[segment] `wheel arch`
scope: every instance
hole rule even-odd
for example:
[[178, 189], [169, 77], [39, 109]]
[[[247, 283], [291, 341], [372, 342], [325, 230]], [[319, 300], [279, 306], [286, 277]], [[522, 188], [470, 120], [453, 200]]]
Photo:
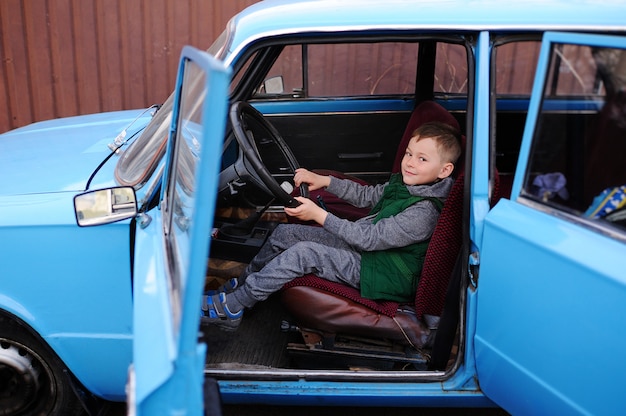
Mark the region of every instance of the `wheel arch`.
[[[60, 363], [63, 374], [64, 380], [71, 389], [80, 406], [75, 406], [75, 409], [79, 407], [91, 414], [95, 414], [94, 411], [101, 408], [106, 401], [92, 394], [80, 381], [55, 350], [26, 319], [32, 316], [27, 310], [20, 305], [10, 310], [4, 304], [0, 310], [0, 326], [13, 325], [27, 338], [32, 339], [37, 347], [45, 350], [45, 353], [56, 359]], [[30, 322], [34, 321], [31, 317]], [[18, 303], [13, 302], [16, 306]]]

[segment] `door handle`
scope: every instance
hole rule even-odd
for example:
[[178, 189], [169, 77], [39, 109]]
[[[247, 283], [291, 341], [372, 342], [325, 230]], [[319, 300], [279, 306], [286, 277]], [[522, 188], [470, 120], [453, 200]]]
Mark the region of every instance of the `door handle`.
[[370, 152], [368, 153], [338, 153], [337, 155], [340, 160], [365, 160], [378, 159], [382, 159], [383, 155], [383, 152]]

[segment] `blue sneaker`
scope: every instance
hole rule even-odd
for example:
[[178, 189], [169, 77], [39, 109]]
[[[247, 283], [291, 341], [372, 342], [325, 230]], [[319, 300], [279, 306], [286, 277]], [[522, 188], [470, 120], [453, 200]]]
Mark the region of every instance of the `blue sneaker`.
[[213, 290], [209, 290], [205, 292], [205, 295], [210, 296], [212, 296], [221, 293], [230, 293], [236, 289], [239, 285], [237, 278], [231, 278], [218, 288], [219, 289]]
[[203, 304], [202, 305], [201, 324], [214, 325], [222, 330], [231, 332], [237, 330], [241, 322], [243, 314], [243, 310], [234, 313], [229, 310], [226, 301], [226, 294], [222, 292], [209, 296], [204, 296]]

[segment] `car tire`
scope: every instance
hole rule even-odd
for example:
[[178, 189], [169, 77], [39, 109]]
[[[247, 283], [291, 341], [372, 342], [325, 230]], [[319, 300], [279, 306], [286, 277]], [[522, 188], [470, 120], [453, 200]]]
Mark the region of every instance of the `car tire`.
[[84, 411], [73, 390], [68, 369], [51, 349], [16, 320], [0, 315], [0, 415], [4, 416], [31, 415], [79, 415]]

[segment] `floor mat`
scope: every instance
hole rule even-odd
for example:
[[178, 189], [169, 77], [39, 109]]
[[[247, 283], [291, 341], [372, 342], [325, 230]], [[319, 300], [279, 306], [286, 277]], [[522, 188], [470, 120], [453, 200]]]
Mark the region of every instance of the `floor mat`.
[[301, 340], [299, 333], [286, 333], [281, 331], [281, 322], [288, 316], [280, 303], [279, 294], [274, 294], [267, 300], [256, 304], [254, 308], [246, 310], [241, 324], [236, 332], [225, 332], [211, 326], [202, 326], [203, 340], [207, 345], [207, 355], [206, 366], [213, 368], [235, 368], [256, 367], [289, 368], [289, 359], [286, 352], [287, 343]]

